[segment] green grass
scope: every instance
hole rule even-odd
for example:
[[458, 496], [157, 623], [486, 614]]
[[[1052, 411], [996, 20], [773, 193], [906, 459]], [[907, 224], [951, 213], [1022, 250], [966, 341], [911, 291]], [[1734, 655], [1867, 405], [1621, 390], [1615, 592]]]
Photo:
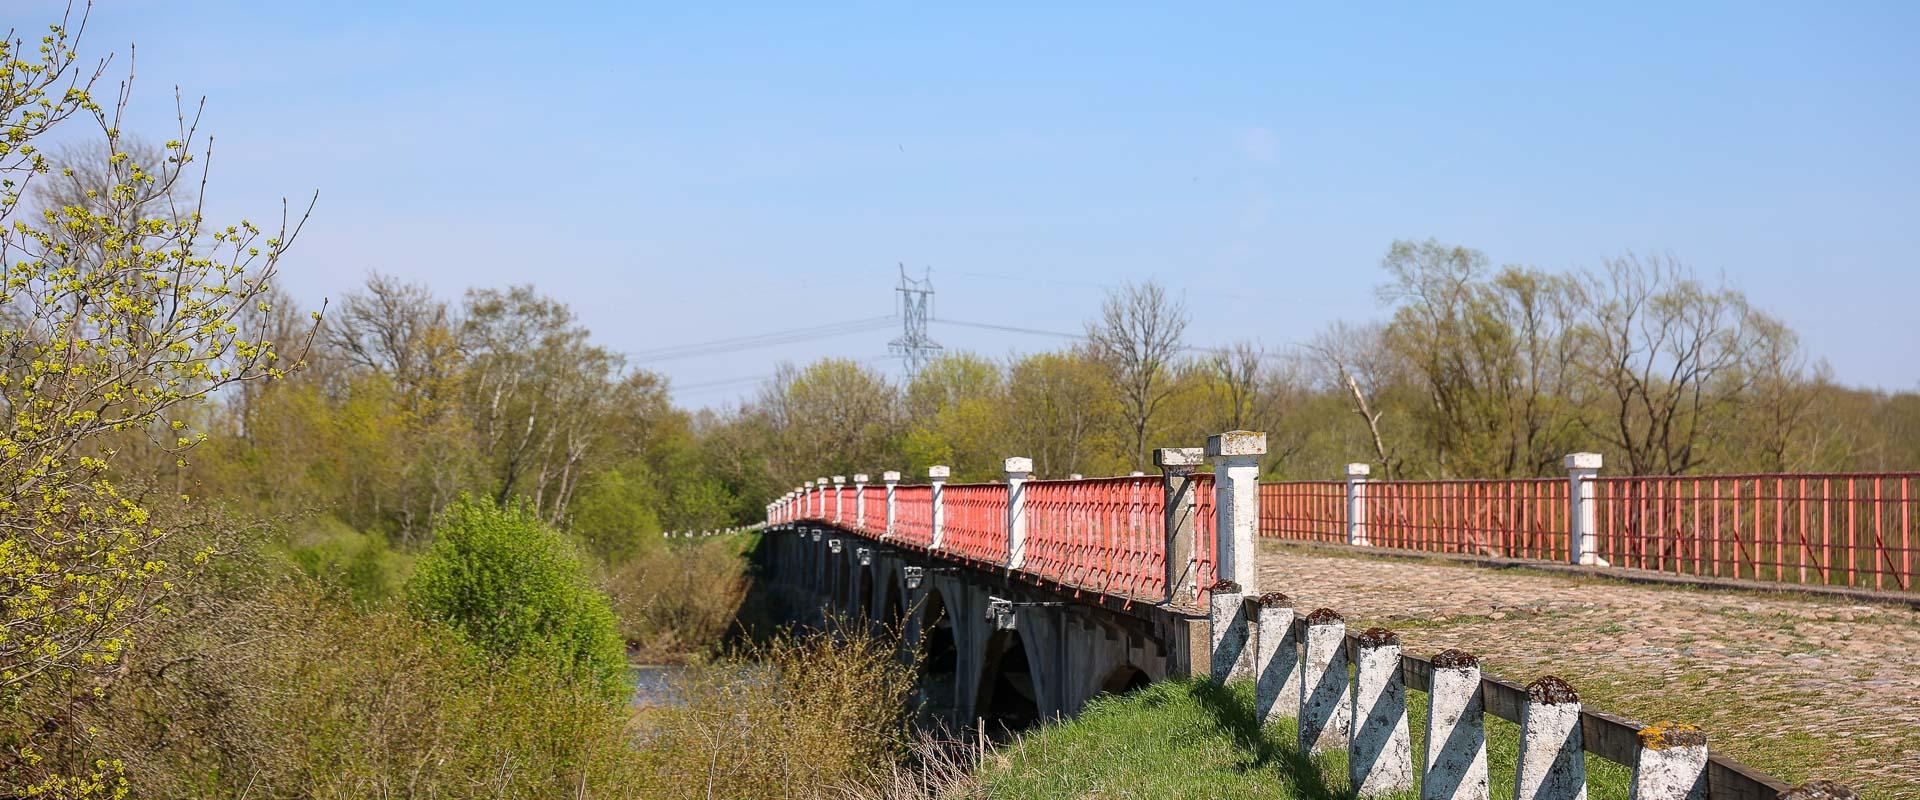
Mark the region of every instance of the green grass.
[[[1128, 695], [1102, 697], [1091, 702], [1079, 717], [1032, 731], [1001, 750], [980, 772], [987, 798], [1192, 798], [1209, 800], [1295, 798], [1334, 800], [1350, 797], [1343, 751], [1305, 757], [1295, 748], [1296, 730], [1291, 719], [1262, 729], [1254, 720], [1252, 684], [1244, 682], [1222, 687], [1200, 678], [1162, 682]], [[1518, 746], [1518, 726], [1489, 716], [1486, 721], [1492, 797], [1511, 797]], [[1588, 755], [1589, 796], [1595, 800], [1626, 799], [1631, 769]], [[1416, 769], [1424, 761], [1426, 694], [1409, 691], [1409, 712]]]

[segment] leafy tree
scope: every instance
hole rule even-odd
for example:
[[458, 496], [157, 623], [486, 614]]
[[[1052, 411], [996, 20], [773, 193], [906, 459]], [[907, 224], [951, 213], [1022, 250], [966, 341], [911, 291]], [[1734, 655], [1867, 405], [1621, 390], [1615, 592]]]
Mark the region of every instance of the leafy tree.
[[659, 510], [662, 504], [655, 486], [656, 478], [643, 460], [633, 459], [616, 466], [598, 471], [588, 478], [578, 497], [570, 507], [569, 530], [606, 563], [619, 563], [643, 548], [657, 543], [660, 531]]
[[[270, 286], [301, 219], [268, 233], [248, 221], [222, 226], [204, 219], [198, 198], [174, 193], [195, 160], [197, 115], [183, 113], [180, 135], [142, 157], [119, 130], [126, 104], [102, 105], [89, 92], [102, 70], [83, 68], [64, 20], [32, 46], [20, 39], [0, 40], [0, 256], [9, 273], [0, 301], [0, 493], [0, 602], [8, 620], [0, 639], [0, 706], [34, 723], [0, 738], [0, 793], [75, 795], [110, 790], [116, 779], [105, 770], [81, 775], [45, 775], [33, 767], [46, 743], [85, 734], [68, 728], [61, 710], [89, 677], [110, 682], [138, 634], [162, 609], [191, 565], [168, 559], [169, 543], [192, 523], [143, 501], [142, 480], [162, 458], [177, 468], [204, 435], [195, 406], [225, 386], [280, 377], [298, 365], [298, 357], [283, 359], [280, 342], [257, 339], [242, 330], [250, 317], [272, 312]], [[40, 147], [51, 136], [86, 136], [68, 123], [90, 121], [102, 159], [91, 176], [61, 166]], [[148, 463], [130, 463], [129, 448], [148, 457]], [[202, 548], [185, 559], [195, 563], [209, 554]]]
[[498, 506], [465, 495], [443, 510], [435, 525], [435, 541], [417, 563], [406, 585], [409, 608], [418, 618], [447, 624], [492, 657], [505, 661], [521, 658], [549, 660], [616, 695], [623, 689], [625, 660], [609, 599], [590, 580], [581, 556], [568, 540], [525, 505]]

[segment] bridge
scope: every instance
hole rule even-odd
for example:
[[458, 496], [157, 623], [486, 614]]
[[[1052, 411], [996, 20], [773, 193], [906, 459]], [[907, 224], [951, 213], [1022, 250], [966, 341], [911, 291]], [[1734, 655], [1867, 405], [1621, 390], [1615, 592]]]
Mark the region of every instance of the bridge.
[[[1481, 673], [1473, 653], [1455, 646], [1427, 658], [1402, 651], [1399, 634], [1380, 626], [1351, 632], [1335, 608], [1296, 608], [1284, 592], [1289, 576], [1261, 569], [1261, 539], [1343, 549], [1492, 559], [1651, 580], [1778, 582], [1842, 594], [1912, 589], [1914, 474], [1602, 478], [1598, 454], [1570, 454], [1566, 479], [1371, 481], [1365, 464], [1350, 465], [1342, 481], [1259, 483], [1265, 434], [1237, 431], [1210, 437], [1206, 447], [1156, 450], [1161, 475], [1036, 481], [1028, 458], [1008, 458], [1003, 482], [949, 485], [947, 467], [931, 467], [925, 484], [903, 485], [899, 473], [821, 477], [768, 505], [768, 565], [775, 585], [821, 625], [833, 618], [894, 633], [922, 658], [921, 706], [929, 724], [1014, 731], [1052, 717], [1073, 715], [1092, 697], [1179, 675], [1254, 680], [1261, 718], [1298, 720], [1302, 750], [1348, 749], [1354, 786], [1365, 796], [1422, 787], [1422, 797], [1485, 797], [1484, 717], [1487, 712], [1523, 726], [1520, 780], [1534, 798], [1582, 797], [1587, 754], [1636, 767], [1636, 797], [1762, 798], [1795, 795], [1790, 786], [1707, 748], [1705, 734], [1687, 725], [1644, 725], [1580, 705], [1577, 688], [1546, 674], [1524, 685]], [[1426, 757], [1416, 777], [1404, 712], [1408, 688], [1427, 692], [1433, 705]]]

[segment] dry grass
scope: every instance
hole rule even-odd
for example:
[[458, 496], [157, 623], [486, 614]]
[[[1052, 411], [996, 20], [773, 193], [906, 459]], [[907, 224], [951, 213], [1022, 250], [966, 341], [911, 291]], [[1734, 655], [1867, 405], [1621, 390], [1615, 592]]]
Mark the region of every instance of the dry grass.
[[733, 623], [746, 589], [744, 550], [752, 547], [752, 536], [727, 536], [645, 548], [610, 570], [604, 581], [632, 658], [647, 663], [674, 663], [708, 651], [722, 638]]

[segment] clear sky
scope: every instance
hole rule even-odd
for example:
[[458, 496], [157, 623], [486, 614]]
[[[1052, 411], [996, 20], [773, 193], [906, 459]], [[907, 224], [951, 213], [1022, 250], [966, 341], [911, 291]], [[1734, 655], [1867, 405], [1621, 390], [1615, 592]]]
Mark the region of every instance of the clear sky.
[[[306, 303], [337, 295], [375, 269], [426, 282], [450, 298], [467, 286], [530, 282], [573, 305], [603, 344], [626, 353], [889, 314], [896, 263], [931, 268], [941, 317], [1071, 332], [1098, 307], [1103, 288], [1154, 277], [1185, 296], [1197, 345], [1255, 338], [1275, 347], [1305, 339], [1332, 320], [1377, 317], [1378, 260], [1393, 238], [1433, 238], [1486, 250], [1495, 262], [1573, 268], [1630, 251], [1672, 253], [1707, 275], [1722, 274], [1795, 328], [1845, 383], [1920, 389], [1920, 47], [1920, 3], [1608, 4], [1598, 12], [1549, 5], [1320, 4], [929, 8], [905, 4], [845, 6], [523, 2], [181, 2], [100, 0], [85, 44], [92, 53], [138, 46], [138, 128], [168, 139], [172, 85], [209, 99], [205, 127], [217, 136], [211, 204], [220, 217], [276, 213], [279, 198], [320, 191], [319, 213], [286, 266], [285, 283]], [[891, 370], [882, 330], [706, 358], [655, 362], [691, 405], [726, 403], [781, 361], [843, 354]], [[995, 356], [1058, 345], [1044, 337], [936, 325], [942, 344]], [[31, 31], [53, 19], [63, 2], [3, 0], [5, 23]]]

